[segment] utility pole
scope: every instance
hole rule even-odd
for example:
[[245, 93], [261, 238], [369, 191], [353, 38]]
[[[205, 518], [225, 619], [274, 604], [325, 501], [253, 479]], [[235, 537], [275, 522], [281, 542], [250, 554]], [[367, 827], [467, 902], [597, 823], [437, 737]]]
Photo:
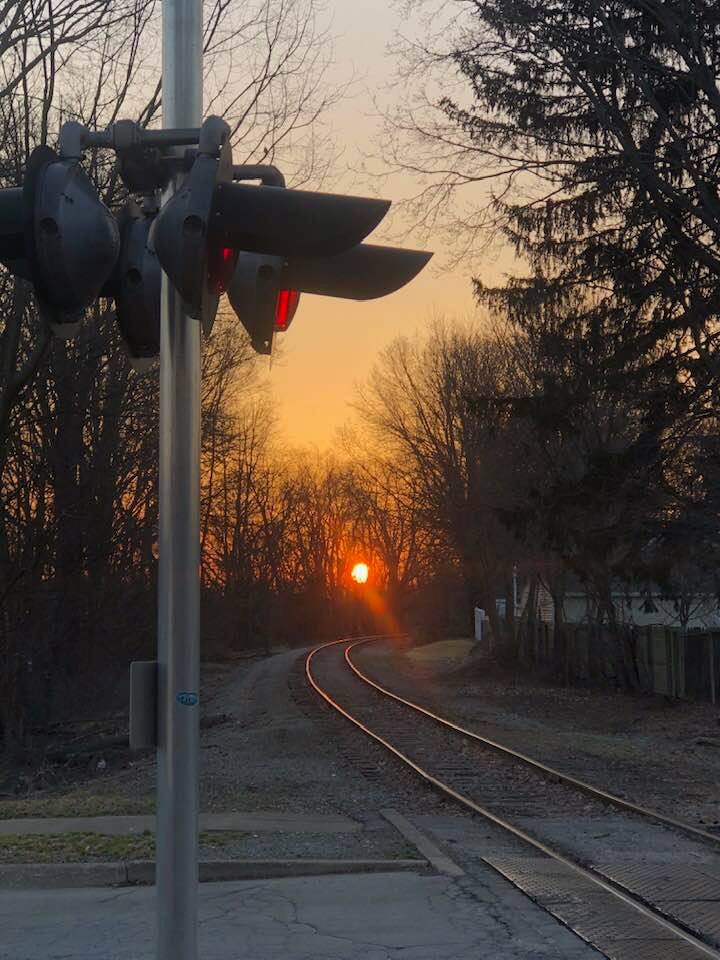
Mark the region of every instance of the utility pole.
[[[57, 336], [74, 337], [88, 308], [101, 297], [115, 300], [116, 319], [131, 361], [141, 367], [160, 354], [158, 658], [130, 665], [130, 745], [136, 749], [157, 748], [157, 827], [156, 832], [157, 960], [197, 960], [200, 625], [200, 330], [210, 333], [221, 293], [225, 289], [257, 353], [271, 353], [275, 332], [284, 332], [294, 317], [301, 292], [359, 300], [382, 297], [407, 284], [428, 263], [431, 253], [362, 243], [388, 212], [387, 200], [286, 189], [283, 174], [271, 165], [233, 165], [229, 125], [219, 116], [202, 119], [202, 0], [162, 0], [163, 53], [162, 74], [163, 130], [145, 129], [132, 120], [117, 120], [104, 130], [92, 130], [73, 120], [62, 124], [58, 152], [40, 144], [29, 156], [22, 188], [0, 188], [0, 261], [14, 274], [32, 282], [41, 315]], [[130, 196], [119, 219], [103, 204], [80, 162], [86, 149], [115, 150], [118, 173]], [[243, 185], [242, 180], [261, 180], [262, 186]]]
[[[161, 300], [160, 353], [159, 547], [158, 650], [158, 714], [156, 866], [157, 902], [157, 960], [198, 960], [197, 933], [198, 839], [200, 530], [199, 521], [200, 456], [200, 323], [186, 313], [180, 294], [163, 273]], [[198, 128], [202, 120], [202, 0], [162, 0], [163, 39], [162, 88], [164, 128]], [[171, 184], [163, 200], [167, 202], [180, 185], [180, 174]]]

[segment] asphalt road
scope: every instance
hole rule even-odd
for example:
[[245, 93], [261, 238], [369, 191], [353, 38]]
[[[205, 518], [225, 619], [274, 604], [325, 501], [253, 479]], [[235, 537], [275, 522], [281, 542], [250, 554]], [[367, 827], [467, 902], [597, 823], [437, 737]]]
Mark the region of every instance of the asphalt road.
[[[485, 884], [429, 875], [399, 874], [288, 879], [202, 885], [200, 892], [200, 959], [206, 960], [399, 960], [469, 960], [482, 956], [496, 960], [597, 960], [597, 953], [499, 877], [489, 873]], [[154, 957], [154, 888], [3, 891], [0, 897], [0, 958], [6, 960], [150, 960]]]

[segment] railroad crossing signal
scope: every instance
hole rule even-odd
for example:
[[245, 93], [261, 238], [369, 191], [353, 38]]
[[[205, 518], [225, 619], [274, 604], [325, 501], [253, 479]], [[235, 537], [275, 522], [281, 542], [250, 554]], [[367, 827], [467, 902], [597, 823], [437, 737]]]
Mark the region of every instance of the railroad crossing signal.
[[135, 366], [141, 368], [160, 353], [161, 267], [153, 248], [149, 241], [149, 236], [156, 211], [145, 212], [132, 201], [125, 206], [120, 219], [120, 251], [115, 269], [102, 293], [114, 299], [116, 307], [116, 319], [129, 355]]
[[[344, 254], [360, 244], [387, 212], [388, 202], [286, 190], [281, 183], [253, 187], [235, 183], [227, 126], [220, 118], [210, 118], [198, 129], [202, 108], [202, 0], [167, 0], [163, 5], [163, 130], [144, 130], [130, 121], [119, 121], [104, 131], [90, 131], [75, 121], [62, 125], [58, 155], [42, 146], [30, 157], [24, 187], [0, 190], [0, 263], [32, 282], [42, 314], [56, 331], [72, 333], [86, 309], [99, 297], [114, 298], [119, 324], [132, 356], [141, 361], [158, 351], [158, 300], [163, 349], [159, 412], [159, 462], [160, 568], [158, 590], [158, 668], [134, 671], [142, 683], [133, 687], [148, 710], [141, 734], [157, 738], [157, 960], [197, 960], [200, 535], [200, 342], [198, 320], [208, 332], [214, 319], [218, 296], [233, 277], [241, 251], [287, 259], [295, 257], [318, 258]], [[120, 176], [130, 196], [144, 199], [144, 212], [129, 206], [120, 224], [102, 203], [79, 162], [87, 148], [115, 149]], [[277, 299], [287, 324], [297, 306], [296, 285]], [[166, 274], [158, 295], [158, 262]], [[423, 254], [413, 276], [429, 257]], [[153, 217], [153, 202], [161, 209]]]
[[[73, 336], [86, 309], [100, 296], [115, 299], [117, 322], [131, 358], [138, 365], [159, 354], [161, 269], [182, 297], [187, 313], [201, 322], [205, 333], [210, 333], [221, 294], [225, 292], [258, 353], [271, 353], [275, 334], [287, 329], [295, 315], [302, 292], [359, 300], [383, 296], [408, 283], [425, 265], [432, 254], [361, 243], [386, 215], [390, 205], [386, 200], [285, 189], [280, 171], [266, 167], [233, 167], [228, 125], [219, 117], [208, 117], [200, 130], [145, 131], [124, 120], [97, 134], [72, 123], [64, 125], [58, 154], [43, 145], [30, 154], [24, 187], [0, 190], [0, 259], [11, 271], [32, 281], [42, 314], [57, 335]], [[105, 207], [80, 163], [83, 150], [91, 146], [115, 148], [121, 176], [131, 194], [144, 196], [142, 208], [131, 199], [117, 218]], [[160, 192], [176, 172], [186, 172], [182, 186], [158, 212]], [[238, 181], [252, 177], [267, 181], [260, 186]], [[197, 145], [179, 156], [177, 145]]]
[[248, 332], [254, 349], [260, 353], [271, 353], [275, 333], [286, 331], [297, 310], [301, 292], [346, 299], [366, 300], [384, 296], [404, 286], [425, 266], [431, 256], [428, 252], [361, 244], [334, 256], [320, 257], [279, 257], [241, 252], [227, 290], [231, 305]]
[[260, 354], [271, 354], [276, 331], [285, 331], [292, 321], [299, 303], [299, 292], [283, 286], [282, 277], [285, 261], [281, 257], [243, 252], [239, 256], [233, 275], [228, 286], [228, 298], [233, 309], [249, 335], [253, 349]]
[[41, 315], [47, 320], [55, 334], [64, 337], [75, 335], [85, 311], [100, 294], [116, 263], [120, 247], [119, 227], [115, 218], [99, 198], [88, 176], [76, 162], [60, 157], [47, 146], [34, 148], [29, 158], [23, 187], [0, 190], [0, 259], [15, 273], [32, 281]]

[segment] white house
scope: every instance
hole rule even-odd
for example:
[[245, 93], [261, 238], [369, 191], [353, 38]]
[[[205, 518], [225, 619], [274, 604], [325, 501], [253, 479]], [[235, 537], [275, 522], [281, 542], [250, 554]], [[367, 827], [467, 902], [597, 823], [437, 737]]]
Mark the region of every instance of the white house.
[[[657, 625], [680, 627], [681, 623], [674, 600], [665, 598], [657, 585], [650, 585], [647, 591], [641, 591], [636, 587], [629, 585], [625, 587], [618, 585], [613, 594], [613, 601], [619, 623], [638, 626]], [[689, 604], [688, 629], [709, 630], [720, 629], [720, 609], [716, 595], [705, 594], [695, 596]], [[594, 620], [593, 611], [594, 601], [578, 581], [573, 579], [563, 601], [563, 616], [566, 623], [582, 623]], [[554, 606], [551, 594], [541, 581], [536, 588], [536, 607], [538, 618], [547, 623], [554, 622]], [[520, 608], [524, 611], [529, 599], [529, 584], [522, 590]]]

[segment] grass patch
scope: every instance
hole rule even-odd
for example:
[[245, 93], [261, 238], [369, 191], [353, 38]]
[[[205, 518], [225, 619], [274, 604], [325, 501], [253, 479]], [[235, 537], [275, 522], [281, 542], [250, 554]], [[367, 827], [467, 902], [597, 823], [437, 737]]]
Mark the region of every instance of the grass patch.
[[[52, 863], [109, 862], [137, 860], [152, 860], [155, 856], [155, 837], [151, 832], [146, 831], [141, 834], [127, 835], [112, 835], [80, 832], [46, 835], [0, 835], [0, 863]], [[220, 848], [226, 843], [243, 839], [248, 834], [238, 831], [205, 831], [200, 834], [200, 846]]]
[[147, 832], [139, 835], [112, 836], [87, 833], [72, 833], [57, 835], [16, 835], [0, 836], [0, 863], [67, 863], [93, 861], [118, 861], [153, 858], [155, 842], [151, 833]]
[[438, 659], [460, 659], [469, 656], [475, 644], [474, 640], [470, 638], [451, 638], [442, 641], [438, 641], [410, 649], [407, 654], [408, 658], [417, 661], [430, 661]]
[[206, 847], [220, 847], [227, 843], [241, 841], [249, 835], [247, 832], [239, 831], [204, 831], [200, 833], [200, 845]]
[[14, 800], [0, 801], [0, 819], [63, 817], [84, 817], [110, 815], [134, 815], [155, 814], [155, 801], [154, 796], [131, 798], [114, 795], [93, 796], [83, 795], [68, 795], [66, 796], [35, 798], [25, 798]]

